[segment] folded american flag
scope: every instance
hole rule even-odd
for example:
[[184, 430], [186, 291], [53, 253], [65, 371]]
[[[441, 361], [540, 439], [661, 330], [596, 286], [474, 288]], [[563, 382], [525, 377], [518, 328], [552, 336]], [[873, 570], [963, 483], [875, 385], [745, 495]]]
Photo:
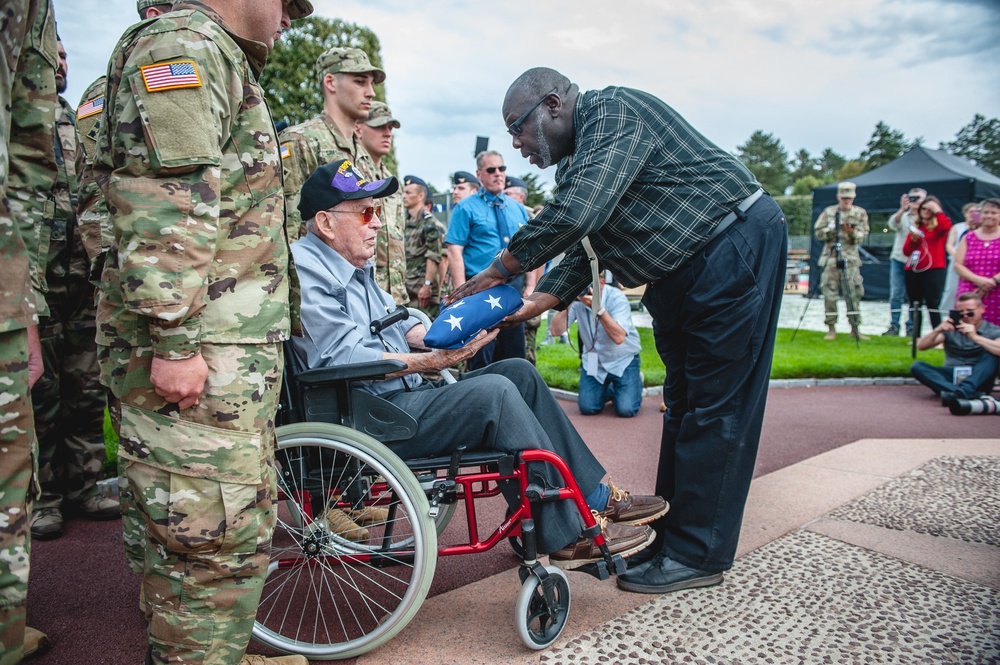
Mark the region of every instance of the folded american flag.
[[473, 295], [468, 296], [443, 309], [424, 337], [424, 344], [430, 348], [445, 349], [457, 349], [465, 345], [481, 331], [497, 325], [502, 319], [521, 308], [523, 302], [517, 290], [508, 285], [499, 285]]

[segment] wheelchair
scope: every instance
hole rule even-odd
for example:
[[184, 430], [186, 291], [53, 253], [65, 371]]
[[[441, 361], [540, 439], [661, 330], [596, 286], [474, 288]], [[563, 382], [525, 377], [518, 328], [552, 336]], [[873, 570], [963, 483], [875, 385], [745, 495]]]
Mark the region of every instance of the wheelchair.
[[[605, 559], [579, 569], [603, 580], [626, 569], [621, 556], [609, 554], [603, 535], [565, 461], [545, 449], [510, 452], [457, 450], [447, 457], [402, 460], [384, 444], [414, 437], [417, 422], [394, 404], [351, 386], [353, 381], [380, 380], [406, 366], [398, 361], [379, 361], [308, 370], [301, 367], [290, 345], [286, 345], [286, 371], [279, 411], [275, 460], [278, 490], [271, 556], [253, 631], [254, 639], [279, 651], [318, 660], [353, 658], [388, 642], [413, 619], [429, 591], [438, 557], [483, 552], [507, 538], [522, 561], [518, 570], [522, 585], [515, 602], [514, 621], [523, 643], [530, 649], [545, 649], [558, 638], [566, 624], [570, 608], [570, 586], [563, 570], [537, 562], [531, 504], [537, 501], [573, 500], [585, 525], [583, 534], [597, 542]], [[518, 488], [518, 504], [509, 506], [505, 519], [488, 535], [480, 536], [475, 501], [501, 495], [501, 482]], [[462, 502], [468, 521], [468, 542], [439, 547], [438, 537]], [[561, 489], [530, 484], [527, 462], [550, 463], [565, 481]], [[336, 510], [355, 516], [369, 514], [361, 533], [338, 530]], [[374, 323], [372, 330], [393, 317], [405, 318], [405, 310]]]

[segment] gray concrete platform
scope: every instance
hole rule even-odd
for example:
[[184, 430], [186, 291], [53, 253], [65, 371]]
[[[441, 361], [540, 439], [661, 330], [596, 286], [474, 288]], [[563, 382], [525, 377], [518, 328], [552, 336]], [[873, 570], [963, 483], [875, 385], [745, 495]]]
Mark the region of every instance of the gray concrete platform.
[[[511, 570], [429, 599], [413, 622], [389, 644], [357, 660], [361, 663], [916, 663], [999, 663], [1000, 655], [1000, 439], [959, 440], [866, 439], [839, 448], [757, 478], [751, 487], [736, 565], [720, 586], [652, 597], [621, 592], [611, 579], [602, 583], [584, 575], [571, 575], [572, 611], [564, 634], [554, 646], [540, 653], [522, 647], [513, 626], [513, 602], [519, 585]], [[443, 644], [465, 647], [444, 649]]]

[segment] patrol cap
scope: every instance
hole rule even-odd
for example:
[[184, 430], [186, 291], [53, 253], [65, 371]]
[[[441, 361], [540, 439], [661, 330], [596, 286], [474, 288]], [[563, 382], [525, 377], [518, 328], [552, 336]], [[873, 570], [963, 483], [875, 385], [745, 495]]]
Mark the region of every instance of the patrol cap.
[[370, 61], [367, 54], [362, 49], [347, 47], [334, 47], [321, 54], [315, 64], [317, 74], [321, 79], [328, 73], [334, 74], [339, 73], [372, 73], [376, 84], [383, 82], [386, 77], [385, 72], [373, 66]]
[[383, 180], [370, 181], [356, 168], [350, 160], [341, 160], [318, 167], [303, 185], [298, 206], [302, 219], [307, 220], [314, 218], [319, 211], [328, 210], [342, 202], [363, 199], [368, 197], [381, 198], [395, 193], [399, 186], [398, 180], [392, 176]]
[[174, 0], [137, 0], [136, 4], [137, 6], [137, 10], [141, 18], [145, 19], [145, 10], [160, 5], [171, 5]]
[[314, 12], [314, 8], [312, 4], [309, 0], [291, 0], [288, 5], [289, 18], [293, 20], [305, 18]]
[[512, 176], [506, 176], [504, 188], [517, 187], [523, 188], [527, 190], [528, 186], [526, 182], [522, 179]]
[[392, 117], [392, 113], [389, 107], [383, 102], [373, 101], [370, 106], [368, 119], [364, 121], [364, 124], [370, 127], [379, 128], [391, 123], [397, 130], [401, 126], [399, 121]]
[[854, 182], [845, 181], [838, 184], [838, 198], [856, 198], [856, 186]]
[[456, 171], [452, 177], [452, 181], [453, 185], [456, 185], [468, 182], [481, 187], [480, 181], [475, 176], [468, 172], [462, 171]]
[[413, 184], [418, 185], [424, 188], [428, 195], [430, 194], [430, 190], [425, 181], [416, 176], [408, 175], [403, 178], [404, 185], [409, 185]]

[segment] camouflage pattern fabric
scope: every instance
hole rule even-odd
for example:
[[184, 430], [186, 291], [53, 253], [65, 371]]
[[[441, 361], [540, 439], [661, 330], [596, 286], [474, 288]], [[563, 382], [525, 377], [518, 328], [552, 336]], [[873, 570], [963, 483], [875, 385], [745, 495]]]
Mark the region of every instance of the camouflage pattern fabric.
[[840, 211], [840, 241], [845, 265], [843, 285], [840, 272], [837, 268], [835, 259], [836, 225], [836, 216], [839, 209], [838, 204], [826, 208], [817, 219], [814, 228], [816, 237], [825, 243], [818, 265], [823, 267], [822, 282], [822, 291], [824, 298], [826, 325], [835, 325], [838, 318], [838, 292], [843, 291], [853, 304], [855, 312], [848, 312], [848, 320], [852, 326], [856, 327], [861, 324], [860, 311], [860, 302], [864, 293], [860, 269], [861, 261], [858, 247], [863, 243], [869, 232], [869, 223], [866, 211], [862, 208], [852, 205], [848, 211]]
[[79, 503], [97, 495], [96, 484], [102, 470], [105, 452], [103, 429], [105, 390], [100, 384], [95, 335], [95, 290], [87, 279], [88, 262], [76, 230], [77, 174], [81, 162], [76, 126], [76, 111], [60, 96], [60, 112], [56, 120], [55, 152], [58, 177], [54, 191], [56, 204], [46, 275], [49, 288], [46, 298], [50, 314], [41, 319], [39, 328], [45, 371], [31, 391], [39, 450], [38, 465], [42, 494], [34, 508], [60, 508], [64, 498]]
[[90, 263], [88, 276], [95, 285], [99, 285], [104, 260], [110, 248], [113, 237], [110, 221], [102, 191], [95, 181], [92, 168], [96, 149], [97, 135], [102, 123], [106, 77], [102, 76], [86, 89], [81, 98], [76, 120], [79, 138], [79, 152], [83, 162], [80, 175], [78, 211], [78, 232]]
[[20, 663], [23, 652], [29, 570], [31, 498], [37, 494], [34, 426], [29, 391], [27, 327], [36, 324], [39, 304], [33, 287], [39, 276], [36, 268], [44, 249], [32, 232], [31, 220], [42, 220], [55, 177], [53, 147], [56, 100], [55, 83], [57, 52], [53, 11], [49, 0], [7, 0], [0, 15], [0, 219], [0, 263], [3, 267], [3, 278], [0, 282], [0, 665]]
[[[105, 192], [114, 235], [103, 273], [98, 309], [98, 340], [102, 380], [113, 392], [112, 412], [121, 440], [120, 455], [127, 480], [122, 505], [127, 552], [132, 566], [143, 555], [143, 609], [147, 613], [151, 662], [238, 663], [246, 647], [268, 560], [268, 545], [274, 521], [273, 428], [282, 364], [280, 342], [288, 337], [293, 322], [289, 307], [290, 280], [278, 144], [258, 80], [267, 53], [262, 45], [233, 35], [213, 10], [199, 2], [179, 2], [170, 14], [128, 29], [110, 60], [104, 115], [98, 135], [93, 177]], [[157, 396], [149, 380], [152, 359], [186, 359], [200, 353], [210, 369], [200, 404], [180, 411]], [[142, 536], [131, 530], [141, 524]]]
[[288, 239], [293, 242], [306, 234], [306, 228], [298, 209], [301, 188], [310, 175], [321, 165], [345, 159], [350, 159], [362, 173], [371, 178], [375, 171], [374, 163], [355, 134], [348, 138], [342, 137], [331, 117], [324, 112], [306, 122], [284, 129], [279, 136], [284, 180], [284, 192], [286, 204], [286, 225]]
[[[397, 304], [406, 304], [409, 300], [406, 284], [405, 229], [405, 210], [402, 197], [402, 186], [395, 193], [380, 200], [382, 207], [381, 219], [383, 224], [376, 237], [375, 256], [375, 279], [378, 286], [390, 294]], [[373, 180], [384, 179], [394, 175], [381, 163], [368, 176]]]
[[[18, 77], [11, 91], [12, 140], [9, 146], [9, 172], [7, 178], [6, 197], [11, 217], [19, 228], [31, 265], [30, 272], [34, 302], [39, 314], [47, 314], [44, 296], [46, 291], [45, 266], [51, 229], [43, 221], [52, 219], [54, 212], [53, 190], [56, 172], [52, 141], [54, 120], [58, 104], [54, 72], [58, 61], [57, 43], [55, 37], [55, 18], [50, 4], [40, 4], [20, 57]], [[16, 123], [16, 136], [13, 128]]]
[[270, 541], [275, 522], [274, 421], [281, 381], [282, 345], [203, 344], [200, 350], [209, 367], [209, 382], [198, 406], [179, 411], [156, 394], [148, 380], [153, 353], [150, 347], [121, 350], [102, 348], [102, 367], [115, 398], [111, 411], [120, 442], [119, 454], [128, 486], [121, 498], [122, 511], [130, 512], [144, 530], [138, 542], [129, 522], [125, 523], [126, 548], [131, 563], [136, 556], [145, 558], [141, 606], [147, 618], [152, 663], [199, 663], [229, 665], [240, 662], [250, 636], [269, 559]]
[[[409, 301], [408, 306], [421, 309], [433, 319], [438, 315], [440, 308], [440, 298], [439, 287], [441, 275], [440, 268], [442, 260], [446, 255], [444, 240], [447, 229], [433, 214], [422, 210], [417, 217], [407, 215], [405, 225], [406, 275], [406, 285]], [[438, 265], [439, 271], [435, 283], [431, 285], [431, 303], [425, 308], [419, 308], [418, 292], [425, 284], [428, 259]]]
[[26, 330], [0, 332], [0, 469], [0, 602], [0, 665], [12, 665], [20, 662], [23, 645], [29, 570], [30, 538], [30, 496], [36, 494], [34, 459], [33, 449], [35, 445], [33, 416], [28, 388], [28, 347]]

